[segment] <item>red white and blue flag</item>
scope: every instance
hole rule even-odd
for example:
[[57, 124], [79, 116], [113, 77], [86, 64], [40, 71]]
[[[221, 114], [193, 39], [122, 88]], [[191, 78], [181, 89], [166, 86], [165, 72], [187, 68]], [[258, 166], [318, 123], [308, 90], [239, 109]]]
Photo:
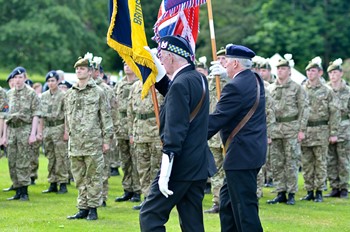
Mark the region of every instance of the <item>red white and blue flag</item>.
[[199, 5], [205, 3], [205, 0], [190, 1], [182, 0], [163, 0], [160, 7], [158, 14], [158, 19], [154, 26], [154, 31], [155, 35], [152, 39], [159, 43], [160, 38], [169, 35], [179, 35], [185, 38], [190, 42], [193, 52], [195, 52], [195, 44], [198, 36], [199, 28]]

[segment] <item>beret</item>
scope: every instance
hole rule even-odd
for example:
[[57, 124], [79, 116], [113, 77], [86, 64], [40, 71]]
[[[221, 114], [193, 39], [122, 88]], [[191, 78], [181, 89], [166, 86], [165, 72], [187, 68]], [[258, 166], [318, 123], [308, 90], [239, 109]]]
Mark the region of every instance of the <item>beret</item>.
[[26, 81], [25, 79], [25, 84], [29, 85], [31, 88], [33, 85], [33, 81], [29, 79], [27, 79]]
[[20, 74], [25, 73], [26, 73], [26, 69], [24, 67], [18, 66], [20, 67], [17, 67], [12, 71], [13, 75], [13, 77]]
[[327, 69], [327, 72], [332, 72], [330, 71], [337, 70], [341, 71], [343, 70], [342, 67], [342, 63], [343, 63], [341, 58], [339, 58], [329, 63], [329, 65]]
[[9, 80], [13, 78], [13, 72], [11, 72], [7, 78], [7, 82], [9, 82]]
[[55, 70], [52, 70], [50, 71], [46, 74], [46, 82], [47, 82], [49, 78], [54, 78], [52, 77], [56, 78], [57, 81], [59, 79], [59, 75], [58, 74]]
[[165, 36], [161, 38], [159, 44], [159, 48], [162, 50], [166, 50], [173, 53], [178, 55], [186, 59], [188, 62], [193, 64], [194, 60], [194, 55], [191, 47], [188, 41], [184, 38], [178, 35], [174, 36]]
[[70, 83], [64, 80], [62, 81], [58, 84], [59, 85], [57, 86], [64, 85], [68, 88], [71, 88], [72, 86]]
[[89, 60], [85, 58], [79, 57], [75, 64], [74, 63], [74, 68], [81, 67], [91, 67], [91, 64]]
[[320, 70], [324, 69], [322, 67], [322, 60], [319, 56], [314, 58], [310, 61], [309, 62], [307, 66], [306, 66], [305, 70], [308, 70], [312, 68], [316, 68]]
[[225, 48], [223, 47], [221, 47], [220, 50], [217, 51], [216, 55], [219, 56], [224, 56], [225, 54]]
[[226, 51], [225, 53], [226, 57], [237, 58], [250, 59], [254, 57], [255, 55], [255, 53], [250, 49], [244, 46], [240, 45], [239, 45], [230, 44], [226, 46]]

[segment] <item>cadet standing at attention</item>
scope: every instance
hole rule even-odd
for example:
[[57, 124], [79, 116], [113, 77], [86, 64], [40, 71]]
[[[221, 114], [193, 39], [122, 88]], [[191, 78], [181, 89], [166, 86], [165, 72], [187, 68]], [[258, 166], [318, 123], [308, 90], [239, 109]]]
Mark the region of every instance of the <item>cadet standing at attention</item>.
[[77, 206], [79, 210], [74, 216], [68, 216], [68, 219], [77, 219], [98, 220], [97, 209], [102, 203], [102, 182], [104, 162], [104, 158], [103, 154], [109, 150], [109, 144], [113, 134], [113, 126], [110, 114], [107, 108], [107, 101], [102, 89], [91, 79], [92, 73], [91, 61], [86, 58], [79, 58], [74, 66], [78, 81], [73, 87], [66, 92], [65, 105], [65, 119], [69, 134], [68, 149], [69, 157], [71, 161], [71, 168], [78, 192]]

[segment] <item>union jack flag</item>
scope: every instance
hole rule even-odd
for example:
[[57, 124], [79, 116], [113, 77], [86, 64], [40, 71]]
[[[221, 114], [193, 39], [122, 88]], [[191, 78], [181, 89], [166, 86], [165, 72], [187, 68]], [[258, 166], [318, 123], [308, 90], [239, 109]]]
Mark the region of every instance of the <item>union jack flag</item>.
[[185, 38], [190, 42], [193, 52], [195, 52], [195, 44], [198, 36], [199, 28], [199, 5], [205, 3], [205, 0], [190, 1], [178, 0], [163, 0], [160, 7], [158, 14], [158, 19], [154, 26], [154, 31], [155, 35], [152, 39], [159, 43], [160, 38], [169, 35], [179, 35]]

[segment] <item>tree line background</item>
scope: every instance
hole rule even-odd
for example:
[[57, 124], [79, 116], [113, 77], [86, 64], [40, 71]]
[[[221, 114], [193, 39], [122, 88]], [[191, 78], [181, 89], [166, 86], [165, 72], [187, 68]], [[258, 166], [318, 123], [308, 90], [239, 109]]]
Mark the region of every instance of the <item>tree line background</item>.
[[[270, 57], [276, 53], [282, 54], [291, 53], [295, 61], [296, 68], [302, 72], [309, 61], [316, 56], [321, 56], [325, 70], [330, 61], [341, 57], [344, 61], [350, 57], [350, 1], [338, 0], [325, 0], [321, 1], [311, 0], [212, 0], [217, 49], [229, 43], [243, 44], [251, 48], [259, 55], [265, 57]], [[51, 69], [61, 69], [67, 72], [73, 72], [73, 65], [77, 58], [83, 55], [88, 51], [103, 58], [102, 66], [109, 72], [116, 72], [122, 68], [122, 62], [117, 53], [106, 44], [106, 36], [109, 23], [108, 12], [108, 1], [104, 0], [37, 0], [33, 1], [15, 0], [0, 0], [0, 69], [9, 71], [20, 65], [25, 67], [28, 71], [45, 75]], [[202, 5], [200, 16], [200, 32], [196, 52], [197, 57], [208, 56], [208, 63], [212, 58], [207, 12], [207, 5]], [[157, 45], [150, 39], [154, 35], [153, 26], [156, 21], [161, 0], [141, 0], [146, 32], [150, 48]], [[345, 64], [343, 68], [348, 69], [350, 65]]]

